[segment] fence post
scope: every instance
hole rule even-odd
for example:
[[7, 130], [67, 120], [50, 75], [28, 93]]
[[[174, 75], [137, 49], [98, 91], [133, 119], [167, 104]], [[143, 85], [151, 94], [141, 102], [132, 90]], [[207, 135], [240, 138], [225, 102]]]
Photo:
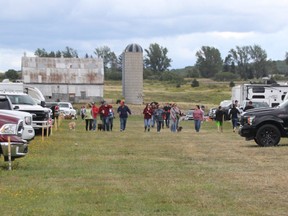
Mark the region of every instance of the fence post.
[[44, 123], [42, 123], [42, 141], [44, 141]]
[[8, 138], [8, 160], [9, 166], [8, 170], [12, 170], [12, 166], [11, 155], [11, 140], [9, 135]]

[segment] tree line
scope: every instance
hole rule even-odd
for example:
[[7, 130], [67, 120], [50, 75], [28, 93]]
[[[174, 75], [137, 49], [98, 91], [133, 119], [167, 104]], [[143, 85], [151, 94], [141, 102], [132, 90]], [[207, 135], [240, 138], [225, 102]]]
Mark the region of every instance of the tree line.
[[[240, 79], [244, 80], [265, 77], [272, 74], [288, 74], [287, 66], [281, 72], [277, 66], [277, 61], [273, 61], [267, 58], [267, 54], [265, 50], [258, 45], [248, 46], [237, 46], [229, 51], [226, 57], [223, 60], [220, 52], [217, 48], [209, 46], [202, 46], [201, 49], [196, 52], [196, 62], [193, 66], [189, 66], [183, 69], [178, 69], [170, 70], [172, 59], [168, 57], [168, 49], [156, 43], [152, 43], [148, 48], [143, 50], [145, 51], [143, 60], [144, 66], [144, 79], [157, 79], [163, 81], [171, 81], [179, 83], [183, 82], [185, 77], [198, 78], [198, 77], [211, 78], [217, 80], [231, 80]], [[122, 55], [117, 56], [108, 46], [103, 46], [94, 49], [93, 55], [85, 54], [84, 58], [95, 58], [94, 57], [103, 58], [105, 79], [121, 80], [122, 62]], [[35, 56], [40, 57], [52, 57], [79, 58], [77, 50], [66, 46], [64, 50], [53, 51], [47, 52], [43, 47], [42, 49], [38, 48], [34, 53]], [[283, 62], [288, 66], [288, 52], [286, 52]], [[8, 77], [15, 77], [13, 70], [9, 70], [7, 74]]]

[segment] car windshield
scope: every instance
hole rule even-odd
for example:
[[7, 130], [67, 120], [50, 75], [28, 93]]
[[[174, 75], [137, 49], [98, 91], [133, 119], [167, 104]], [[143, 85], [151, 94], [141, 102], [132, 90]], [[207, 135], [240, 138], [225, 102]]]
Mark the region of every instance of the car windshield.
[[69, 105], [67, 104], [61, 104], [60, 102], [59, 107], [64, 108], [69, 108]]
[[33, 105], [37, 105], [35, 101], [34, 102], [33, 98], [28, 95], [8, 95], [8, 96], [10, 99], [13, 105], [18, 104]]
[[255, 107], [253, 108], [262, 108], [269, 107], [269, 104], [265, 102], [254, 102], [251, 104]]

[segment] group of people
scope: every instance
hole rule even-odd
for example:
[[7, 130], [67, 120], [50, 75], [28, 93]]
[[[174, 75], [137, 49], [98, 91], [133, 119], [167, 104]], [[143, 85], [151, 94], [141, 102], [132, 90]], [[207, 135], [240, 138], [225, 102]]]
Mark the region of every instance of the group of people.
[[[241, 112], [238, 106], [238, 102], [239, 101], [235, 100], [231, 107], [228, 111], [227, 116], [231, 120], [233, 132], [235, 132], [236, 131], [238, 126], [239, 116], [241, 113]], [[225, 111], [221, 108], [223, 107], [219, 106], [216, 111], [215, 114], [215, 120], [218, 128], [218, 132], [223, 132], [223, 124], [225, 116]], [[248, 104], [243, 111], [247, 111], [249, 109], [253, 109], [254, 107], [251, 100]]]
[[[157, 103], [153, 102], [149, 104], [146, 104], [146, 106], [143, 111], [144, 119], [144, 132], [148, 131], [149, 132], [151, 127], [154, 127], [155, 123], [156, 123], [157, 132], [160, 133], [162, 127], [163, 130], [165, 124], [167, 128], [170, 128], [171, 132], [176, 132], [180, 130], [179, 121], [180, 123], [181, 118], [184, 114], [179, 108], [176, 103], [171, 104], [167, 103], [165, 105], [161, 105]], [[201, 106], [197, 105], [196, 106], [193, 112], [193, 116], [195, 128], [195, 131], [198, 132], [200, 131], [201, 125], [204, 119], [204, 111], [199, 107]]]
[[[86, 121], [85, 122], [85, 127], [86, 131], [96, 130], [97, 128], [98, 127], [102, 127], [97, 129], [99, 129], [103, 131], [112, 131], [113, 127], [113, 120], [115, 117], [113, 107], [105, 101], [101, 101], [101, 104], [98, 108], [97, 106], [94, 102], [90, 103], [87, 103], [86, 106], [82, 106], [81, 109], [81, 118]], [[119, 115], [120, 123], [120, 131], [125, 131], [128, 114], [131, 115], [131, 111], [128, 106], [126, 106], [124, 100], [120, 101], [120, 105], [117, 110], [117, 114]], [[97, 125], [97, 118], [99, 114], [100, 116], [101, 123]]]
[[[156, 126], [156, 130], [159, 134], [164, 127], [169, 128], [171, 132], [178, 132], [182, 127], [179, 126], [179, 123], [184, 114], [177, 105], [176, 103], [166, 103], [164, 106], [156, 102], [151, 103], [147, 103], [143, 111], [144, 119], [144, 132], [149, 131]], [[108, 104], [106, 101], [102, 101], [99, 107], [93, 102], [81, 107], [81, 118], [86, 121], [85, 127], [86, 131], [95, 130], [99, 127], [104, 131], [112, 131], [113, 127], [113, 120], [115, 117], [112, 105]], [[228, 112], [224, 110], [220, 105], [215, 112], [215, 119], [218, 130], [218, 132], [223, 132], [223, 123], [226, 117], [227, 118], [231, 119], [233, 131], [236, 132], [239, 121], [239, 116], [241, 112], [238, 106], [238, 101], [236, 100], [232, 105]], [[120, 132], [125, 131], [127, 122], [128, 115], [131, 115], [131, 111], [129, 107], [125, 104], [124, 100], [120, 101], [120, 105], [117, 109], [117, 114], [119, 115], [120, 125]], [[193, 114], [194, 126], [196, 132], [200, 132], [201, 124], [204, 119], [204, 110], [197, 104], [193, 110]], [[254, 108], [254, 107], [250, 100], [248, 104], [243, 111]], [[97, 118], [99, 114], [100, 116], [101, 124], [97, 124]]]

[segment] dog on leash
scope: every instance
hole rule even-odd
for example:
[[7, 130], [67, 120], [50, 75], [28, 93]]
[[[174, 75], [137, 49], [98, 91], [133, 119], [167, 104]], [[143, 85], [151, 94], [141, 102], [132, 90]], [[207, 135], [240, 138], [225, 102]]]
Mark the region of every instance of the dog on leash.
[[69, 122], [68, 126], [70, 130], [75, 130], [76, 126], [76, 124], [73, 120], [73, 122]]
[[184, 127], [180, 126], [177, 128], [177, 132], [181, 132], [183, 128]]
[[103, 129], [103, 125], [100, 123], [98, 123], [97, 127], [98, 131], [102, 131]]

